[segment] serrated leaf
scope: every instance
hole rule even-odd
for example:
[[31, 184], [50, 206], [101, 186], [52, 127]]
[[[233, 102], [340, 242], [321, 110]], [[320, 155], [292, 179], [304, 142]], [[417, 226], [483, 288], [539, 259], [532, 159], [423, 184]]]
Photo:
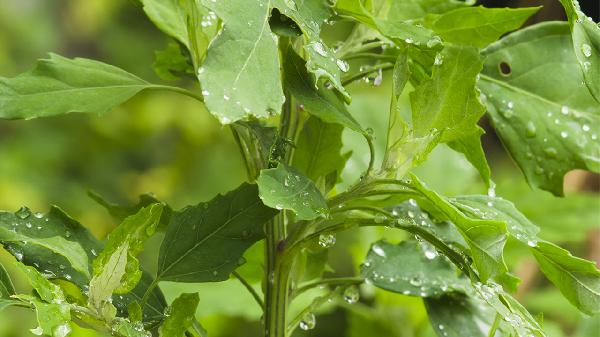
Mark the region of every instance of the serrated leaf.
[[412, 117], [415, 136], [420, 137], [430, 134], [432, 129], [442, 131], [441, 141], [446, 142], [459, 139], [478, 130], [477, 123], [485, 111], [478, 98], [478, 94], [475, 88], [476, 78], [482, 67], [482, 58], [476, 48], [465, 46], [456, 46], [448, 45], [439, 53], [442, 63], [434, 67], [431, 79], [426, 81], [416, 88], [410, 95], [413, 112]]
[[224, 195], [219, 195], [210, 201], [175, 211], [160, 250], [157, 276], [159, 280], [183, 282], [199, 282], [222, 281], [228, 279], [231, 272], [240, 265], [243, 253], [253, 244], [264, 237], [263, 224], [275, 215], [276, 211], [264, 205], [259, 198], [256, 185], [244, 183], [234, 190]]
[[582, 12], [580, 8], [577, 0], [560, 0], [566, 11], [571, 28], [573, 46], [576, 57], [581, 69], [586, 85], [590, 92], [597, 102], [600, 102], [600, 26]]
[[159, 335], [162, 337], [185, 337], [186, 330], [192, 326], [196, 311], [199, 301], [199, 297], [197, 293], [184, 293], [174, 300], [170, 307], [168, 316], [159, 329]]
[[220, 33], [211, 43], [204, 64], [199, 70], [199, 79], [202, 85], [205, 103], [212, 114], [219, 118], [222, 124], [229, 124], [251, 115], [260, 118], [280, 113], [284, 98], [280, 78], [280, 68], [276, 36], [269, 29], [270, 1], [266, 0], [249, 1], [245, 0], [231, 0], [229, 1], [204, 1], [205, 5], [216, 13], [224, 21], [224, 27]]
[[294, 212], [297, 220], [312, 220], [327, 214], [329, 210], [325, 199], [313, 182], [296, 169], [281, 163], [275, 168], [262, 170], [257, 180], [260, 198], [266, 206], [280, 210], [285, 209], [290, 210]]
[[340, 60], [336, 58], [334, 50], [328, 46], [320, 37], [321, 29], [321, 25], [333, 14], [330, 7], [326, 5], [325, 1], [306, 1], [272, 0], [273, 6], [295, 22], [305, 35], [305, 40], [304, 49], [307, 59], [306, 68], [314, 77], [315, 88], [317, 87], [320, 79], [323, 78], [342, 94], [346, 101], [350, 101], [350, 96], [345, 89], [341, 80], [341, 74], [348, 70], [346, 65]]
[[344, 103], [332, 92], [323, 88], [316, 89], [312, 84], [303, 59], [290, 48], [287, 49], [284, 65], [285, 84], [287, 88], [308, 113], [318, 117], [322, 120], [329, 123], [337, 123], [358, 132], [364, 133], [361, 127], [348, 111]]
[[330, 173], [335, 172], [339, 175], [345, 164], [345, 160], [340, 152], [342, 148], [342, 136], [343, 126], [336, 124], [332, 124], [324, 122], [318, 118], [311, 116], [304, 124], [296, 145], [296, 149], [294, 153], [293, 165], [303, 173], [310, 179], [316, 182]]
[[490, 278], [507, 273], [507, 268], [503, 259], [503, 250], [507, 237], [506, 225], [503, 221], [475, 219], [469, 217], [464, 214], [443, 197], [428, 188], [413, 175], [411, 175], [412, 182], [412, 186], [423, 195], [425, 203], [430, 203], [430, 205], [420, 203], [420, 205], [429, 211], [437, 211], [441, 213], [456, 225], [471, 250], [471, 255], [479, 273], [480, 279], [485, 282]]
[[547, 241], [539, 241], [531, 250], [537, 261], [541, 270], [554, 285], [559, 288], [563, 295], [574, 305], [584, 312], [590, 315], [600, 313], [600, 272], [594, 262], [588, 261], [571, 255], [571, 253]]
[[425, 251], [414, 241], [404, 241], [397, 245], [392, 244], [385, 241], [379, 241], [373, 244], [361, 268], [361, 274], [375, 286], [390, 291], [406, 295], [425, 297], [437, 297], [450, 292], [464, 292], [469, 283], [468, 279], [459, 278], [455, 269], [449, 261], [437, 255], [433, 247], [427, 247]]
[[123, 103], [144, 89], [156, 87], [132, 74], [113, 66], [97, 61], [81, 58], [70, 59], [54, 54], [50, 54], [48, 59], [38, 60], [36, 67], [31, 71], [12, 78], [0, 77], [0, 119], [29, 119], [77, 112], [88, 113], [103, 113]]
[[438, 16], [434, 15], [425, 19], [426, 26], [436, 32], [446, 42], [450, 42], [456, 44], [469, 45], [482, 48], [495, 41], [504, 34], [519, 28], [527, 19], [538, 11], [541, 7], [519, 8], [487, 8], [480, 6], [476, 7], [468, 7], [460, 8], [450, 11]]
[[[509, 35], [485, 49], [486, 60], [478, 86], [486, 96], [488, 112], [494, 127], [505, 146], [520, 167], [531, 186], [547, 190], [557, 195], [563, 195], [563, 176], [567, 172], [578, 167], [600, 173], [600, 142], [596, 139], [600, 133], [600, 107], [585, 87], [577, 61], [573, 52], [567, 23], [550, 22], [535, 25]], [[531, 54], [539, 55], [532, 59]]]
[[133, 290], [143, 275], [136, 257], [143, 248], [144, 242], [154, 234], [162, 213], [163, 205], [159, 204], [153, 204], [142, 209], [134, 215], [128, 217], [116, 228], [109, 235], [108, 240], [103, 250], [93, 263], [94, 274], [90, 282], [89, 297], [89, 304], [101, 313], [105, 308], [105, 304], [109, 302], [113, 293], [127, 293]]
[[424, 299], [425, 307], [432, 327], [439, 337], [488, 337], [488, 331], [484, 328], [488, 327], [481, 323], [485, 322], [491, 325], [491, 322], [486, 322], [494, 315], [487, 312], [483, 312], [481, 304], [472, 298], [465, 296], [459, 296], [448, 295], [438, 298], [430, 298]]

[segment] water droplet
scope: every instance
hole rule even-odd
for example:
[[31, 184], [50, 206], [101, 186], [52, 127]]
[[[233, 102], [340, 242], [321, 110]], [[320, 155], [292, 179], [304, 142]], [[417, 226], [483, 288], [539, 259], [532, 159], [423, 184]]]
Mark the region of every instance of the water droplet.
[[432, 39], [428, 40], [426, 44], [427, 48], [431, 48], [438, 45], [442, 43], [441, 38], [438, 36], [434, 36]]
[[407, 210], [407, 213], [408, 217], [412, 219], [415, 218], [415, 214], [414, 212], [409, 210], [408, 212]]
[[490, 187], [488, 189], [487, 194], [488, 196], [493, 198], [496, 197], [496, 190], [495, 192], [496, 184], [494, 182], [490, 182]]
[[584, 42], [581, 46], [581, 50], [584, 56], [587, 58], [591, 57], [592, 53], [592, 49], [590, 45], [585, 43]]
[[377, 76], [374, 78], [373, 83], [374, 86], [377, 87], [381, 85], [383, 80], [383, 74], [382, 69], [379, 69], [377, 73]]
[[537, 242], [534, 240], [528, 240], [527, 243], [527, 245], [531, 247], [535, 247], [537, 246]]
[[350, 304], [353, 304], [357, 303], [360, 297], [360, 293], [358, 287], [353, 285], [353, 286], [348, 287], [344, 290], [343, 297], [346, 302]]
[[562, 131], [561, 130], [560, 135], [562, 138], [566, 138], [568, 137], [568, 133], [564, 131]]
[[309, 312], [303, 316], [299, 324], [299, 327], [303, 330], [309, 330], [313, 329], [316, 325], [316, 319], [314, 314]]
[[312, 44], [312, 49], [320, 55], [324, 57], [328, 56], [327, 55], [327, 52], [321, 42], [318, 41]]
[[387, 217], [384, 215], [380, 213], [379, 213], [374, 216], [374, 222], [377, 223], [382, 223], [386, 221]]
[[434, 61], [434, 65], [441, 65], [443, 62], [443, 55], [439, 53], [437, 54], [436, 55]]
[[557, 156], [557, 151], [556, 149], [552, 147], [547, 147], [549, 148], [544, 149], [544, 151], [547, 156], [552, 158], [556, 158]]
[[405, 41], [407, 44], [411, 44], [415, 41], [413, 39], [409, 37], [410, 38], [406, 38]]
[[29, 222], [28, 222], [24, 225], [28, 228], [32, 228], [32, 224]]
[[445, 329], [444, 325], [440, 324], [438, 326], [439, 331], [440, 330], [444, 330]]
[[382, 247], [377, 244], [374, 244], [372, 247], [372, 251], [379, 256], [386, 258], [386, 253]]
[[531, 121], [529, 121], [526, 126], [526, 136], [530, 138], [532, 138], [536, 136], [536, 128], [535, 124]]
[[229, 101], [230, 99], [231, 98], [227, 95], [225, 94], [224, 93], [223, 98], [225, 101]]
[[209, 96], [210, 94], [208, 90], [202, 90], [202, 92], [201, 92], [203, 96]]
[[568, 115], [569, 113], [569, 108], [566, 106], [562, 106], [561, 109], [561, 113], [564, 115]]
[[339, 69], [343, 72], [348, 72], [349, 70], [349, 65], [346, 61], [338, 59], [336, 62]]
[[586, 124], [583, 124], [582, 126], [582, 130], [586, 132], [590, 131], [590, 126]]
[[424, 253], [427, 259], [432, 260], [436, 258], [437, 256], [437, 252], [434, 250], [429, 250], [429, 249], [424, 252]]
[[31, 214], [30, 209], [26, 207], [22, 207], [14, 214], [17, 214], [15, 215], [21, 219], [25, 219], [28, 218]]
[[514, 105], [515, 104], [511, 101], [510, 100], [507, 104], [507, 106], [509, 109], [513, 109]]
[[35, 335], [41, 336], [43, 334], [43, 330], [41, 326], [38, 326], [38, 327], [34, 329], [30, 329], [30, 332]]
[[285, 0], [285, 4], [291, 9], [293, 10], [297, 10], [297, 6], [294, 0]]
[[324, 248], [329, 248], [335, 245], [336, 241], [336, 238], [334, 234], [321, 234], [319, 237], [319, 245]]
[[414, 277], [409, 280], [409, 282], [410, 284], [416, 287], [418, 287], [422, 285], [422, 283], [421, 279], [417, 277]]

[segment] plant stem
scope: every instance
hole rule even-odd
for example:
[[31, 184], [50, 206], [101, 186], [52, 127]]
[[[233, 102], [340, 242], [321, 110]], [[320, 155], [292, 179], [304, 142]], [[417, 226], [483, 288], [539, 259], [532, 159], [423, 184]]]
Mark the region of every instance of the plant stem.
[[318, 280], [307, 284], [296, 289], [293, 294], [294, 297], [299, 295], [306, 291], [316, 287], [327, 285], [331, 286], [332, 285], [357, 285], [363, 283], [364, 279], [360, 277], [343, 277], [341, 278], [334, 278]]
[[239, 280], [242, 284], [251, 294], [255, 300], [264, 311], [264, 302], [260, 296], [257, 292], [247, 280], [243, 278], [244, 277], [237, 272], [238, 271], [234, 271], [233, 270], [232, 275]]
[[347, 78], [343, 79], [342, 84], [345, 86], [359, 79], [360, 79], [369, 74], [377, 71], [380, 69], [383, 71], [393, 69], [394, 65], [395, 64], [387, 62], [385, 63], [379, 64], [372, 67], [364, 71], [361, 71], [355, 74], [354, 74]]
[[157, 90], [163, 90], [175, 92], [195, 99], [201, 102], [204, 102], [204, 97], [193, 92], [189, 90], [183, 88], [171, 86], [161, 85], [153, 85], [153, 86], [146, 88], [152, 90], [152, 89]]
[[501, 317], [500, 314], [496, 314], [494, 321], [489, 331], [488, 336], [489, 337], [494, 337], [498, 328], [500, 321]]
[[267, 265], [265, 271], [265, 304], [264, 317], [265, 337], [286, 337], [286, 317], [288, 286], [288, 277], [287, 264], [284, 259], [285, 245], [285, 227], [283, 213], [279, 213], [274, 219], [267, 224], [266, 233], [266, 254], [265, 259]]

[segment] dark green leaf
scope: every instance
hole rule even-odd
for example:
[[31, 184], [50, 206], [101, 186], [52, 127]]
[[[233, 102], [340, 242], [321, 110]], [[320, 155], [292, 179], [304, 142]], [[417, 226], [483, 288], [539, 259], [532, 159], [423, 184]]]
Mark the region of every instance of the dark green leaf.
[[431, 29], [441, 36], [444, 41], [457, 44], [470, 45], [482, 48], [495, 41], [504, 34], [510, 31], [517, 29], [532, 15], [538, 11], [541, 7], [521, 8], [487, 8], [480, 6], [460, 8], [450, 11], [441, 15], [426, 19], [427, 27]]
[[103, 113], [126, 101], [144, 89], [151, 88], [155, 86], [119, 68], [97, 61], [80, 58], [70, 59], [54, 54], [50, 54], [50, 58], [38, 60], [36, 68], [31, 71], [12, 78], [6, 78], [0, 77], [0, 118], [9, 119], [27, 119], [64, 114], [73, 112], [94, 113]]
[[380, 241], [373, 244], [361, 269], [362, 276], [378, 287], [390, 291], [406, 295], [425, 297], [438, 297], [449, 292], [464, 292], [469, 283], [468, 279], [458, 277], [455, 269], [449, 261], [439, 256], [433, 247], [428, 244], [420, 245], [414, 241], [404, 241], [397, 245], [392, 244], [385, 241]]
[[475, 132], [453, 141], [448, 142], [448, 146], [454, 150], [463, 154], [468, 161], [476, 168], [487, 187], [490, 187], [491, 172], [484, 151], [482, 147], [480, 138], [485, 132], [483, 129], [478, 127]]
[[165, 50], [155, 51], [155, 61], [153, 65], [153, 68], [156, 74], [161, 78], [165, 80], [176, 80], [185, 75], [195, 75], [194, 67], [193, 66], [188, 59], [182, 52], [179, 44], [170, 42]]
[[264, 237], [263, 225], [275, 215], [276, 211], [264, 205], [258, 197], [258, 191], [257, 186], [245, 183], [236, 189], [222, 196], [220, 195], [208, 202], [199, 204], [195, 206], [189, 206], [179, 211], [174, 212], [160, 251], [157, 278], [161, 280], [184, 282], [196, 282], [219, 281], [228, 279], [231, 272], [243, 263], [242, 256], [245, 250], [257, 241]]
[[0, 264], [0, 299], [5, 299], [10, 298], [10, 296], [15, 294], [15, 290], [11, 279], [8, 273], [2, 264]]
[[264, 204], [268, 206], [279, 210], [284, 209], [292, 210], [295, 213], [298, 220], [312, 220], [327, 214], [329, 210], [325, 199], [313, 182], [294, 168], [280, 163], [277, 168], [262, 170], [257, 180], [260, 197]]
[[329, 123], [336, 123], [342, 125], [358, 132], [364, 132], [361, 127], [348, 111], [344, 103], [331, 91], [323, 88], [316, 89], [311, 80], [307, 72], [304, 60], [290, 48], [287, 49], [284, 65], [285, 81], [286, 87], [308, 113], [318, 117], [322, 120]]
[[484, 307], [473, 299], [465, 296], [457, 296], [447, 295], [439, 298], [426, 298], [424, 302], [431, 325], [439, 337], [488, 337], [488, 331], [484, 328], [488, 327], [480, 322], [485, 322], [491, 325], [490, 318], [494, 316], [494, 313], [482, 312]]
[[600, 133], [600, 105], [595, 101], [586, 88], [572, 48], [567, 23], [552, 22], [535, 25], [514, 33], [491, 45], [485, 50], [486, 60], [479, 85], [486, 98], [489, 115], [497, 132], [504, 144], [524, 173], [530, 185], [550, 191], [556, 195], [563, 195], [563, 177], [566, 172], [579, 167], [600, 173], [600, 142], [596, 139]]
[[191, 327], [193, 322], [199, 301], [199, 297], [197, 293], [184, 293], [174, 300], [169, 309], [169, 313], [167, 318], [158, 330], [161, 337], [185, 337], [186, 330]]
[[218, 36], [211, 42], [205, 62], [199, 70], [199, 78], [202, 85], [205, 103], [212, 114], [219, 118], [222, 124], [228, 124], [249, 116], [264, 117], [280, 113], [284, 98], [280, 80], [280, 69], [277, 45], [277, 38], [270, 30], [268, 21], [270, 13], [269, 1], [228, 0], [230, 1], [205, 1], [205, 5], [215, 12], [224, 21], [224, 27]]

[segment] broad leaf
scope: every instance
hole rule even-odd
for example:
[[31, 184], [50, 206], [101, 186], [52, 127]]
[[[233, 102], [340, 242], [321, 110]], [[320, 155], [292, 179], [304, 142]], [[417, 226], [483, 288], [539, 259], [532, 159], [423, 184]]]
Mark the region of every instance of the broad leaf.
[[10, 296], [15, 294], [15, 291], [14, 286], [10, 277], [8, 273], [2, 264], [0, 264], [0, 299], [5, 299], [10, 298]]
[[328, 213], [328, 207], [325, 199], [321, 193], [312, 181], [294, 168], [280, 163], [277, 168], [262, 170], [257, 180], [261, 200], [268, 206], [279, 210], [284, 209], [290, 210], [294, 212], [298, 220], [313, 220]]
[[372, 245], [367, 257], [361, 268], [361, 273], [369, 282], [382, 289], [406, 295], [425, 297], [438, 297], [449, 292], [464, 292], [469, 283], [467, 279], [459, 278], [455, 269], [449, 261], [438, 255], [434, 248], [429, 246], [421, 247], [414, 241], [404, 241], [397, 245], [392, 244], [385, 241], [378, 241]]
[[59, 286], [51, 282], [47, 279], [34, 268], [32, 267], [26, 266], [18, 262], [17, 265], [25, 275], [29, 283], [37, 293], [42, 301], [50, 303], [56, 300], [64, 300], [65, 296], [64, 296], [63, 292]]
[[589, 261], [573, 256], [566, 250], [546, 241], [538, 241], [536, 247], [531, 249], [539, 265], [541, 270], [552, 283], [559, 288], [564, 296], [574, 305], [584, 312], [591, 315], [600, 313], [600, 272], [594, 262]]
[[284, 65], [285, 86], [298, 101], [308, 113], [318, 117], [322, 120], [329, 123], [337, 123], [358, 132], [364, 132], [361, 127], [348, 111], [344, 103], [332, 92], [323, 88], [316, 89], [312, 83], [306, 68], [304, 60], [290, 48], [288, 48], [286, 54]]
[[320, 38], [321, 26], [333, 13], [325, 1], [307, 1], [273, 0], [272, 3], [277, 9], [295, 22], [302, 31], [305, 36], [304, 50], [306, 53], [307, 59], [306, 68], [314, 76], [315, 88], [318, 86], [319, 79], [323, 78], [343, 95], [346, 101], [350, 101], [350, 96], [346, 91], [341, 81], [341, 74], [348, 71], [348, 64], [343, 61], [336, 58], [334, 50], [326, 45], [324, 41]]
[[101, 253], [93, 262], [94, 276], [90, 282], [89, 297], [90, 305], [100, 311], [104, 310], [104, 304], [110, 300], [113, 293], [127, 293], [133, 289], [142, 277], [142, 273], [136, 255], [140, 253], [146, 240], [153, 235], [159, 222], [164, 207], [160, 204], [154, 204], [142, 209], [134, 215], [128, 217], [116, 228], [110, 234], [107, 242]]
[[199, 301], [199, 297], [197, 293], [184, 293], [174, 300], [169, 309], [168, 316], [159, 329], [159, 335], [162, 337], [185, 337], [186, 330], [192, 326], [196, 311]]
[[494, 312], [490, 313], [481, 309], [486, 308], [470, 297], [447, 295], [439, 298], [426, 298], [424, 302], [431, 325], [439, 337], [488, 337], [488, 325], [482, 324], [484, 322], [489, 324], [489, 319], [494, 316]]
[[491, 180], [491, 171], [486, 158], [481, 142], [481, 136], [486, 132], [481, 128], [477, 128], [477, 131], [453, 141], [448, 142], [448, 146], [454, 150], [463, 154], [465, 157], [479, 173], [486, 186], [489, 187]]
[[305, 123], [299, 138], [297, 142], [293, 160], [293, 165], [303, 173], [308, 178], [316, 182], [334, 171], [338, 176], [345, 164], [345, 160], [343, 156], [340, 152], [342, 148], [342, 133], [343, 129], [342, 125], [326, 123], [315, 117], [311, 116]]
[[476, 2], [472, 0], [465, 1], [455, 0], [404, 0], [402, 1], [390, 1], [390, 7], [387, 19], [391, 21], [401, 21], [421, 18], [431, 13], [440, 14], [454, 9], [466, 7]]
[[446, 42], [450, 42], [455, 44], [470, 45], [477, 47], [482, 48], [495, 41], [504, 34], [519, 28], [529, 17], [538, 11], [541, 7], [521, 8], [487, 8], [480, 6], [476, 7], [466, 7], [453, 10], [438, 16], [433, 15], [425, 20], [426, 26], [436, 32]]
[[491, 45], [485, 50], [486, 60], [479, 85], [486, 98], [488, 111], [495, 129], [506, 147], [525, 175], [530, 185], [550, 191], [556, 195], [563, 195], [563, 177], [566, 172], [578, 168], [600, 172], [600, 142], [596, 139], [600, 133], [600, 107], [586, 88], [574, 54], [567, 24], [556, 22], [535, 25], [514, 33]]
[[443, 216], [454, 223], [463, 236], [471, 251], [471, 255], [479, 273], [479, 276], [484, 282], [493, 277], [503, 274], [508, 271], [503, 259], [503, 249], [507, 238], [506, 231], [506, 226], [502, 221], [490, 220], [474, 219], [467, 216], [460, 211], [447, 200], [435, 192], [429, 189], [420, 182], [416, 176], [412, 175], [412, 186], [424, 196], [424, 203], [420, 205], [430, 212], [437, 212], [439, 216]]
[[422, 137], [429, 134], [434, 130], [442, 131], [441, 141], [445, 142], [459, 139], [478, 130], [477, 123], [485, 110], [479, 101], [477, 92], [475, 88], [476, 78], [482, 67], [482, 58], [476, 48], [465, 46], [450, 46], [445, 47], [438, 56], [441, 63], [434, 67], [431, 79], [426, 81], [419, 86], [410, 94], [413, 113], [413, 124], [415, 136]]
[[211, 43], [204, 64], [199, 70], [199, 79], [202, 85], [205, 103], [210, 111], [225, 125], [249, 116], [264, 117], [280, 113], [284, 98], [280, 80], [280, 69], [277, 45], [277, 38], [269, 29], [270, 1], [264, 0], [255, 1], [239, 0], [205, 1], [205, 5], [215, 12], [224, 21], [224, 27], [220, 33]]
[[12, 78], [6, 78], [0, 77], [0, 118], [9, 119], [27, 119], [64, 114], [73, 112], [94, 113], [103, 113], [123, 103], [144, 89], [156, 87], [132, 74], [113, 66], [97, 61], [80, 58], [70, 59], [54, 54], [50, 54], [49, 58], [38, 60], [37, 66], [31, 71]]
[[159, 280], [183, 282], [198, 282], [221, 281], [228, 279], [231, 272], [244, 262], [242, 258], [243, 253], [253, 244], [264, 237], [263, 225], [276, 214], [275, 210], [265, 206], [259, 198], [257, 186], [245, 183], [236, 189], [224, 195], [220, 195], [209, 201], [174, 212], [160, 251], [157, 276]]
[[572, 40], [575, 54], [580, 66], [586, 84], [590, 92], [597, 102], [600, 102], [600, 26], [582, 12], [579, 6], [578, 0], [560, 0], [566, 11], [571, 28], [572, 34]]

